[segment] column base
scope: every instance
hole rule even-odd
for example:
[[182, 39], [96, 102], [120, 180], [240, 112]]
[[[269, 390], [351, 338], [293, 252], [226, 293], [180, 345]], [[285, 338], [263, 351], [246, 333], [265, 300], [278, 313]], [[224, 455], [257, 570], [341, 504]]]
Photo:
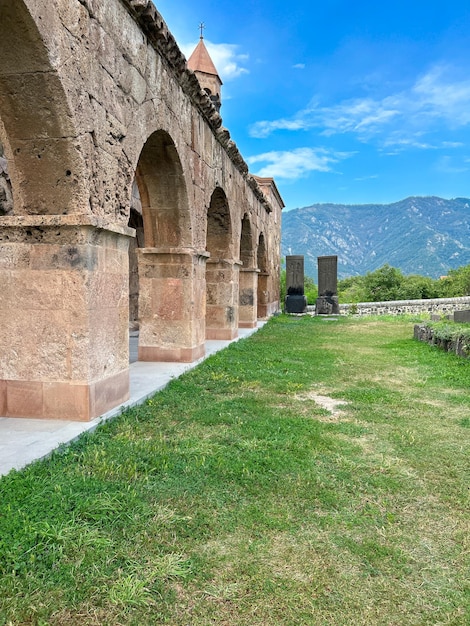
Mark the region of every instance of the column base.
[[129, 399], [129, 371], [125, 370], [108, 378], [92, 383], [47, 382], [37, 381], [0, 380], [0, 414], [5, 417], [45, 419], [54, 419], [70, 421], [89, 421], [103, 414]]
[[278, 314], [280, 311], [280, 306], [278, 301], [270, 303], [264, 304], [258, 304], [258, 319], [267, 320], [272, 316]]
[[206, 328], [206, 340], [231, 340], [235, 339], [238, 335], [238, 330], [235, 328], [222, 328], [218, 329], [216, 328]]
[[205, 355], [205, 344], [200, 345], [192, 348], [166, 348], [155, 346], [138, 346], [138, 360], [148, 362], [182, 362], [189, 363], [201, 358]]

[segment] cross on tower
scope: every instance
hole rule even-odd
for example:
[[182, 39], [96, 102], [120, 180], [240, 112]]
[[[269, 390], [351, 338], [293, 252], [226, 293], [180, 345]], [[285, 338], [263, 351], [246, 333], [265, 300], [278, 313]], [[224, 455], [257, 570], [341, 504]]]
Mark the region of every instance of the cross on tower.
[[200, 39], [203, 39], [203, 30], [205, 29], [205, 25], [202, 21], [199, 26], [200, 32]]

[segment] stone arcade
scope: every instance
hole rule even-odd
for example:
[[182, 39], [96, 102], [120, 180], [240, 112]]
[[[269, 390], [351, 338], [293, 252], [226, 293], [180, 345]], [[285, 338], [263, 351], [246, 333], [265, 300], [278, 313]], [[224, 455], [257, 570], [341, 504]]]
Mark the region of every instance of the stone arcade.
[[0, 4], [0, 140], [6, 160], [0, 161], [3, 204], [0, 208], [0, 279], [2, 323], [0, 334], [0, 416], [90, 420], [124, 401], [129, 395], [129, 316], [139, 323], [139, 360], [192, 361], [204, 355], [206, 338], [235, 338], [238, 327], [252, 327], [279, 309], [280, 220], [283, 204], [273, 180], [252, 177], [218, 112], [217, 96], [187, 64], [160, 14], [148, 0], [4, 0]]

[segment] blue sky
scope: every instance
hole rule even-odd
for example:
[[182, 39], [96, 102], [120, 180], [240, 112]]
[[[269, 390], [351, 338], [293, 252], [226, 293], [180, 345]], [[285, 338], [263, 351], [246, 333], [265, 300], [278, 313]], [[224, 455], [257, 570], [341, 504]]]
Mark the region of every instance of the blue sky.
[[470, 197], [470, 4], [467, 0], [322, 0], [298, 0], [289, 2], [272, 0], [153, 0], [187, 58], [199, 40], [199, 22], [205, 22], [204, 40], [223, 81], [221, 115], [253, 174], [274, 177], [288, 210], [319, 202], [354, 203], [390, 203], [412, 195], [435, 195], [447, 198]]

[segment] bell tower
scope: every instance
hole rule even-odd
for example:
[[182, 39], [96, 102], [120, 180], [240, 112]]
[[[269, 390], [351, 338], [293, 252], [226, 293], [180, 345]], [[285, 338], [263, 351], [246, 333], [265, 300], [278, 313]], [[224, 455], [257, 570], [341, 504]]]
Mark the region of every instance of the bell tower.
[[218, 112], [221, 106], [221, 90], [222, 82], [204, 43], [203, 30], [205, 27], [202, 22], [200, 25], [200, 39], [198, 44], [191, 55], [187, 63], [187, 67], [195, 73], [201, 86], [207, 93]]

